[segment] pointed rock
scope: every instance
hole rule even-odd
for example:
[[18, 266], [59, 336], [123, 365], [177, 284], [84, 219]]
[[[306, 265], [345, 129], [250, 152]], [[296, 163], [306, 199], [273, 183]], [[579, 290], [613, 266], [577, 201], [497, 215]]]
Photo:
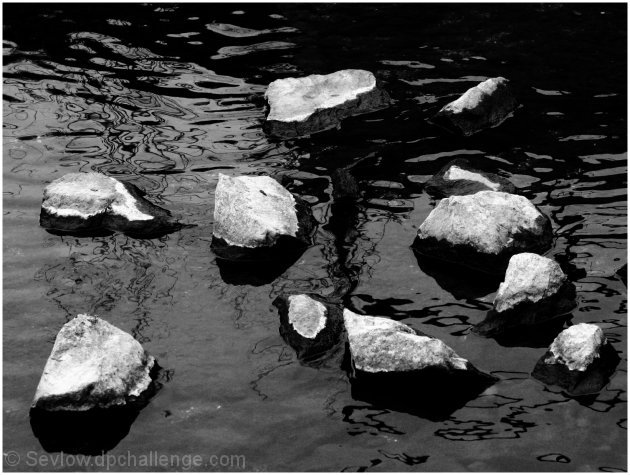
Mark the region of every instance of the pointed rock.
[[508, 80], [502, 77], [489, 79], [468, 90], [459, 98], [443, 107], [432, 119], [435, 124], [440, 125], [450, 130], [457, 131], [465, 136], [469, 136], [484, 129], [497, 126], [503, 122], [517, 108], [518, 103], [513, 94]]
[[472, 195], [454, 196], [442, 199], [420, 226], [412, 248], [427, 256], [443, 260], [493, 274], [500, 274], [504, 272], [512, 255], [523, 252], [543, 252], [550, 247], [552, 239], [552, 230], [549, 218], [543, 214], [525, 197], [502, 192], [488, 191], [481, 191]]
[[296, 295], [281, 296], [274, 300], [274, 305], [278, 308], [281, 320], [280, 332], [284, 339], [296, 352], [300, 360], [309, 361], [323, 359], [342, 342], [343, 326], [342, 308], [340, 304], [335, 304], [315, 295], [298, 294]]
[[495, 174], [485, 172], [472, 168], [467, 159], [456, 159], [447, 164], [426, 183], [425, 188], [426, 192], [430, 195], [437, 198], [442, 198], [455, 195], [467, 195], [476, 193], [483, 190], [498, 191], [509, 193], [515, 193], [516, 189], [514, 185], [507, 179]]
[[522, 253], [513, 256], [509, 262], [504, 281], [500, 285], [491, 310], [484, 321], [474, 327], [478, 334], [489, 335], [499, 334], [506, 330], [527, 325], [539, 324], [569, 313], [577, 306], [575, 286], [568, 279], [556, 261], [533, 253]]
[[80, 315], [64, 325], [58, 334], [36, 391], [32, 408], [50, 411], [83, 411], [119, 407], [137, 401], [150, 388], [152, 381], [150, 374], [155, 362], [154, 358], [146, 353], [138, 341], [128, 334], [100, 318], [87, 315]]
[[90, 172], [67, 174], [49, 184], [44, 191], [44, 195], [40, 217], [40, 225], [51, 230], [67, 233], [90, 233], [106, 231], [119, 231], [128, 234], [148, 237], [172, 231], [181, 226], [171, 221], [169, 212], [151, 203], [143, 197], [144, 193], [134, 186], [99, 173]]
[[390, 101], [388, 94], [378, 88], [374, 75], [369, 71], [348, 69], [325, 75], [315, 75], [299, 78], [287, 78], [274, 81], [268, 87], [265, 96], [269, 106], [269, 112], [266, 119], [265, 128], [269, 134], [283, 138], [288, 138], [307, 135], [339, 126], [344, 118], [374, 111], [388, 106]]
[[280, 257], [287, 250], [302, 249], [311, 243], [311, 235], [315, 227], [315, 222], [309, 206], [302, 200], [293, 195], [275, 180], [268, 176], [244, 176], [230, 177], [219, 173], [219, 179], [215, 193], [214, 224], [212, 246], [213, 250], [218, 257], [229, 260], [269, 260]]
[[572, 395], [577, 396], [596, 393], [604, 387], [613, 373], [620, 359], [613, 347], [607, 341], [601, 329], [597, 325], [581, 323], [568, 328], [561, 332], [552, 343], [547, 352], [538, 362], [532, 374], [533, 377], [548, 385], [558, 385]]

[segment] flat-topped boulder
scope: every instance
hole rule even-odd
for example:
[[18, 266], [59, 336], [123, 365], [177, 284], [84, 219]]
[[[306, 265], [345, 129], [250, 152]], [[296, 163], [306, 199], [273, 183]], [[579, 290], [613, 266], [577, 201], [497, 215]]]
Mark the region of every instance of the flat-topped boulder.
[[599, 326], [592, 324], [581, 323], [570, 327], [562, 331], [555, 339], [546, 353], [538, 362], [532, 374], [533, 377], [550, 386], [559, 386], [570, 394], [576, 396], [595, 393], [599, 391], [605, 386], [620, 360], [617, 353], [607, 340]]
[[474, 327], [475, 332], [488, 336], [501, 333], [514, 328], [547, 322], [557, 317], [570, 313], [577, 306], [575, 286], [570, 282], [556, 261], [533, 253], [521, 253], [515, 255], [510, 259], [504, 280], [501, 284], [493, 303], [493, 308], [488, 314], [484, 321]]
[[487, 128], [498, 126], [517, 108], [518, 103], [512, 92], [509, 80], [502, 77], [489, 79], [466, 91], [461, 97], [445, 106], [432, 118], [432, 122], [451, 130], [459, 132], [465, 136], [469, 136]]
[[378, 88], [375, 76], [370, 71], [347, 69], [324, 75], [314, 75], [298, 78], [286, 78], [273, 81], [269, 86], [265, 94], [269, 109], [264, 128], [269, 134], [283, 138], [288, 138], [307, 135], [339, 126], [344, 118], [381, 109], [389, 105], [390, 99], [386, 92]]
[[151, 388], [152, 382], [151, 371], [154, 367], [155, 361], [132, 336], [99, 318], [87, 315], [80, 315], [64, 325], [58, 334], [36, 391], [32, 407], [43, 411], [86, 411], [94, 409], [104, 409], [120, 407], [137, 402]]
[[220, 173], [215, 193], [214, 224], [212, 246], [213, 250], [218, 257], [229, 260], [261, 260], [278, 258], [286, 249], [303, 248], [309, 244], [315, 224], [310, 208], [307, 203], [295, 196], [270, 176], [241, 176], [231, 177]]
[[343, 328], [342, 305], [329, 302], [323, 298], [315, 295], [301, 294], [283, 295], [275, 299], [273, 303], [278, 308], [281, 321], [280, 332], [284, 339], [296, 352], [300, 360], [307, 361], [319, 360], [324, 358], [336, 348], [342, 341]]
[[497, 191], [481, 191], [471, 195], [453, 196], [442, 199], [420, 226], [413, 247], [416, 251], [429, 257], [443, 260], [493, 274], [502, 274], [507, 267], [509, 259], [515, 254], [526, 252], [542, 253], [550, 247], [552, 240], [551, 220], [525, 197]]
[[442, 198], [455, 195], [464, 195], [473, 194], [483, 190], [498, 191], [509, 193], [515, 193], [516, 189], [514, 185], [507, 179], [496, 174], [486, 172], [473, 168], [467, 160], [459, 158], [452, 161], [445, 166], [426, 182], [424, 190], [430, 195], [437, 198]]
[[151, 203], [144, 197], [144, 193], [132, 184], [126, 183], [100, 173], [88, 172], [86, 173], [70, 173], [52, 182], [45, 188], [40, 217], [40, 225], [50, 230], [65, 233], [87, 234], [108, 231], [119, 231], [127, 234], [150, 237], [175, 230], [180, 226], [172, 221], [169, 212]]

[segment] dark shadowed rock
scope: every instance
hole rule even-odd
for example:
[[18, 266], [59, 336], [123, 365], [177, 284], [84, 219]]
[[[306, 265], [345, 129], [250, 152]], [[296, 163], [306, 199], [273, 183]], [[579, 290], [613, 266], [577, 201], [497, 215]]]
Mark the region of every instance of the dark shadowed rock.
[[152, 384], [151, 372], [155, 361], [132, 336], [99, 318], [86, 315], [80, 315], [64, 325], [58, 334], [36, 391], [32, 407], [48, 411], [84, 411], [124, 406], [140, 400]]
[[219, 258], [232, 261], [293, 260], [311, 243], [311, 237], [316, 224], [308, 204], [293, 195], [275, 180], [267, 176], [248, 176], [230, 177], [219, 173], [219, 179], [215, 193], [214, 223], [212, 249]]
[[343, 327], [342, 304], [331, 303], [316, 295], [299, 294], [278, 297], [273, 302], [279, 311], [281, 323], [280, 332], [284, 339], [296, 352], [299, 359], [306, 362], [323, 359], [342, 343]]
[[513, 256], [509, 262], [504, 281], [500, 286], [491, 310], [484, 321], [474, 327], [475, 332], [487, 336], [499, 334], [511, 328], [539, 324], [569, 313], [576, 307], [576, 288], [568, 279], [556, 261], [533, 253], [522, 253]]
[[353, 397], [379, 405], [416, 414], [434, 420], [443, 418], [496, 382], [496, 378], [477, 369], [440, 340], [418, 333], [407, 325], [382, 317], [361, 316], [344, 309], [344, 323], [348, 337], [347, 368], [350, 374]]
[[179, 229], [181, 226], [172, 220], [169, 212], [151, 203], [144, 198], [144, 193], [132, 184], [122, 182], [102, 174], [90, 172], [67, 174], [49, 184], [44, 191], [44, 196], [40, 216], [40, 225], [54, 232], [73, 234], [92, 234], [107, 231], [119, 231], [132, 236], [145, 237], [153, 237]]
[[596, 393], [606, 385], [620, 360], [619, 356], [612, 346], [607, 341], [601, 329], [597, 325], [581, 323], [568, 328], [561, 332], [552, 343], [547, 352], [538, 362], [535, 367], [532, 376], [547, 385], [560, 387], [572, 396], [579, 396]]
[[364, 70], [342, 70], [326, 75], [315, 75], [299, 78], [287, 78], [274, 81], [270, 84], [265, 94], [269, 107], [269, 111], [265, 124], [265, 129], [269, 134], [282, 138], [288, 138], [307, 135], [339, 126], [344, 118], [381, 109], [389, 105], [390, 100], [388, 94], [377, 87], [376, 80], [372, 73]]
[[426, 183], [424, 188], [429, 195], [438, 198], [442, 198], [454, 195], [464, 195], [473, 194], [483, 190], [498, 191], [509, 193], [515, 193], [516, 189], [514, 185], [507, 179], [495, 174], [482, 171], [472, 168], [466, 159], [457, 159], [450, 162], [431, 178]]
[[482, 191], [472, 195], [452, 196], [441, 200], [436, 207], [419, 227], [413, 248], [422, 254], [466, 266], [477, 270], [495, 274], [500, 274], [504, 272], [512, 255], [524, 252], [543, 252], [550, 247], [552, 240], [552, 230], [549, 218], [543, 214], [525, 197], [502, 192]]
[[445, 106], [433, 117], [432, 122], [453, 131], [459, 132], [465, 136], [469, 136], [484, 129], [497, 126], [505, 120], [517, 107], [518, 103], [513, 94], [508, 80], [502, 77], [489, 79], [466, 91], [461, 97]]

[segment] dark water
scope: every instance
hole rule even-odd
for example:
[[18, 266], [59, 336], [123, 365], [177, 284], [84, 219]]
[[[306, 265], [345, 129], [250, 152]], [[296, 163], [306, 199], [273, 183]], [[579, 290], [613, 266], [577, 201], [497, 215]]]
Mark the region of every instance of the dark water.
[[[626, 262], [627, 148], [626, 5], [248, 5], [28, 5], [4, 4], [4, 235], [3, 364], [4, 452], [14, 451], [21, 457], [17, 470], [57, 470], [69, 467], [35, 465], [27, 453], [46, 454], [31, 428], [27, 410], [58, 329], [77, 313], [94, 313], [133, 334], [166, 369], [161, 390], [109, 454], [245, 455], [247, 470], [446, 471], [610, 471], [626, 470], [627, 392], [626, 286], [615, 272]], [[556, 239], [548, 255], [558, 260], [576, 283], [580, 304], [568, 323], [597, 322], [623, 358], [609, 385], [596, 396], [574, 400], [528, 376], [559, 329], [544, 329], [509, 340], [483, 339], [468, 331], [489, 309], [497, 286], [417, 261], [409, 247], [417, 228], [435, 204], [418, 185], [456, 156], [468, 158], [476, 168], [502, 174], [552, 218]], [[303, 367], [278, 333], [279, 317], [271, 302], [282, 291], [330, 293], [343, 276], [359, 280], [344, 303], [356, 312], [398, 319], [443, 340], [477, 366], [501, 378], [495, 386], [440, 421], [353, 400], [346, 376], [335, 366]], [[218, 267], [210, 248], [214, 189], [218, 172], [233, 174], [284, 174], [290, 178], [289, 188], [309, 201], [320, 224], [314, 243], [293, 266], [265, 285], [235, 285]], [[149, 198], [194, 226], [152, 241], [117, 235], [93, 238], [58, 237], [37, 226], [43, 186], [66, 173], [95, 170], [129, 181], [146, 190]], [[390, 109], [344, 121], [342, 129], [287, 142], [270, 140], [260, 129], [265, 110], [259, 101], [268, 83], [277, 78], [329, 72], [348, 67], [372, 70], [395, 102]], [[523, 107], [501, 127], [467, 139], [450, 136], [424, 122], [432, 112], [479, 81], [499, 74], [514, 80]], [[364, 200], [349, 209], [334, 208], [330, 176], [336, 168], [351, 166]], [[149, 469], [183, 469], [174, 464]]]

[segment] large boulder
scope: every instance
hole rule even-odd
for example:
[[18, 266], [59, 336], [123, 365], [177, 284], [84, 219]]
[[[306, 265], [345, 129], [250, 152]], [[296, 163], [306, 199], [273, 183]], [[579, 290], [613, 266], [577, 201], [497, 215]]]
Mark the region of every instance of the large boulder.
[[296, 352], [300, 360], [308, 362], [324, 359], [336, 349], [342, 341], [343, 327], [342, 306], [328, 301], [316, 295], [298, 294], [294, 295], [282, 295], [275, 299], [273, 303], [278, 308], [281, 321], [280, 332], [284, 339]]
[[218, 257], [229, 260], [270, 260], [281, 257], [289, 250], [302, 249], [311, 242], [311, 235], [315, 226], [315, 222], [308, 204], [292, 194], [275, 180], [268, 176], [240, 176], [234, 177], [220, 174], [215, 194], [214, 222], [212, 248]]
[[446, 165], [431, 178], [427, 182], [425, 186], [425, 191], [430, 195], [437, 198], [442, 198], [454, 195], [464, 195], [473, 194], [483, 190], [498, 191], [509, 193], [514, 193], [516, 190], [515, 186], [507, 179], [496, 174], [484, 172], [480, 170], [474, 169], [466, 159], [455, 159]]
[[491, 336], [518, 327], [546, 322], [559, 316], [569, 314], [576, 306], [576, 290], [574, 284], [570, 282], [556, 261], [533, 253], [522, 253], [513, 256], [509, 262], [504, 281], [500, 285], [491, 310], [484, 321], [475, 326], [475, 331], [480, 334]]
[[32, 408], [48, 411], [86, 411], [94, 409], [114, 408], [138, 402], [152, 386], [151, 374], [155, 361], [132, 336], [99, 318], [87, 315], [80, 315], [64, 325], [58, 334], [36, 391]]
[[418, 332], [406, 325], [387, 318], [358, 315], [345, 308], [343, 316], [348, 339], [348, 351], [347, 364], [352, 384], [353, 397], [372, 403], [410, 412], [436, 420], [446, 416], [495, 382], [496, 378], [480, 371], [440, 340]]
[[603, 331], [597, 325], [581, 323], [570, 327], [561, 332], [553, 342], [546, 353], [538, 362], [532, 374], [533, 377], [548, 385], [560, 387], [572, 395], [577, 396], [595, 393], [601, 390], [605, 386], [620, 360], [617, 353], [604, 336]]
[[490, 191], [481, 191], [475, 194], [443, 198], [420, 226], [412, 248], [429, 257], [440, 259], [469, 267], [473, 269], [499, 275], [504, 272], [511, 257], [515, 254], [523, 252], [544, 252], [550, 247], [552, 240], [552, 230], [549, 218], [543, 214], [525, 197], [502, 192]]
[[513, 94], [508, 80], [502, 77], [489, 79], [466, 91], [461, 97], [445, 106], [433, 117], [432, 122], [453, 131], [457, 131], [464, 135], [469, 136], [484, 129], [501, 124], [517, 107], [518, 103]]
[[378, 88], [374, 75], [369, 71], [348, 69], [339, 71], [326, 75], [314, 75], [298, 78], [286, 78], [273, 81], [269, 86], [265, 94], [265, 98], [269, 106], [269, 112], [266, 119], [265, 128], [269, 134], [283, 138], [302, 136], [328, 129], [338, 127], [344, 118], [381, 109], [389, 105], [390, 100], [388, 94]]
[[66, 233], [96, 233], [106, 231], [120, 231], [127, 234], [149, 237], [171, 231], [180, 226], [171, 221], [169, 212], [151, 203], [144, 198], [144, 193], [132, 184], [124, 183], [100, 173], [89, 172], [67, 174], [51, 183], [45, 188], [40, 217], [40, 225], [50, 230]]

